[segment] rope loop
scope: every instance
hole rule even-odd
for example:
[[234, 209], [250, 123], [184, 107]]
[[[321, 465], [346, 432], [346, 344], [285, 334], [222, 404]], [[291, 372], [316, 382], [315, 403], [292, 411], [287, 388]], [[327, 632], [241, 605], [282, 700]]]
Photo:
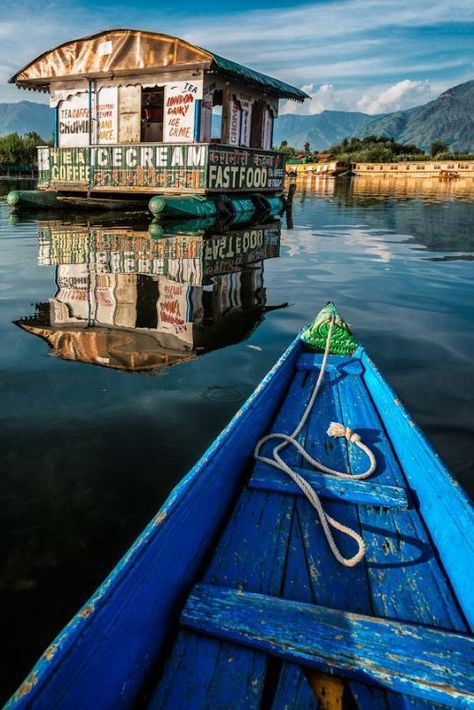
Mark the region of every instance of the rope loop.
[[[351, 474], [334, 470], [326, 466], [311, 456], [297, 440], [315, 403], [325, 372], [330, 349], [332, 334], [335, 320], [332, 315], [329, 326], [324, 354], [318, 378], [304, 412], [295, 430], [291, 435], [282, 433], [272, 433], [265, 436], [257, 443], [254, 454], [255, 459], [274, 467], [290, 476], [302, 491], [318, 514], [325, 535], [331, 551], [339, 563], [347, 567], [353, 567], [363, 559], [366, 551], [366, 547], [363, 539], [356, 531], [334, 519], [325, 512], [318, 494], [306, 480], [296, 472], [281, 458], [280, 453], [288, 444], [292, 445], [304, 459], [318, 471], [344, 479], [358, 480], [368, 478], [376, 470], [376, 462], [373, 452], [362, 441], [361, 436], [342, 424], [335, 422], [331, 422], [327, 431], [328, 436], [335, 438], [342, 437], [362, 450], [369, 459], [369, 467], [365, 472], [358, 474]], [[353, 539], [358, 544], [358, 549], [354, 557], [346, 558], [340, 553], [330, 528], [335, 529]], [[272, 458], [260, 455], [263, 445], [271, 439], [281, 440], [272, 451]]]

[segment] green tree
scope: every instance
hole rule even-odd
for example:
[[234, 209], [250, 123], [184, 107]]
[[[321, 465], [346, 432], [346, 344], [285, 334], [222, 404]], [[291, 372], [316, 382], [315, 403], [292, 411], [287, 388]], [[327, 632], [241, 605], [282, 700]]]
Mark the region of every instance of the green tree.
[[[0, 164], [32, 165], [36, 163], [37, 157], [37, 146], [46, 144], [45, 140], [36, 132], [29, 132], [23, 137], [15, 132], [0, 137]], [[51, 146], [51, 142], [47, 143]]]
[[431, 143], [431, 155], [434, 157], [438, 155], [439, 154], [445, 153], [449, 151], [449, 148], [445, 142], [441, 140], [436, 140]]
[[310, 148], [311, 148], [310, 143], [308, 140], [304, 145], [304, 151], [306, 155], [309, 155], [311, 151]]
[[288, 145], [288, 141], [284, 140], [283, 140], [280, 145], [278, 149], [280, 152], [285, 153], [288, 157], [293, 158], [296, 154], [296, 149], [293, 147]]
[[24, 143], [22, 138], [15, 132], [0, 137], [0, 163], [14, 163], [18, 164], [23, 162], [24, 152]]

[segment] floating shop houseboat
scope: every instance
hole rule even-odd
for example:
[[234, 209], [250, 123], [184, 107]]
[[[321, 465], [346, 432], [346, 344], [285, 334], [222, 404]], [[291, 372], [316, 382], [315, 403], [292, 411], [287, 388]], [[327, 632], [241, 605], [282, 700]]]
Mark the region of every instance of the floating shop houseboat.
[[244, 211], [275, 211], [280, 207], [284, 176], [284, 155], [272, 150], [273, 123], [278, 114], [279, 98], [303, 102], [307, 94], [285, 83], [250, 69], [175, 37], [144, 31], [116, 29], [68, 42], [46, 52], [15, 74], [9, 81], [19, 87], [48, 93], [55, 117], [54, 146], [38, 148], [38, 191], [10, 193], [9, 204], [19, 206], [102, 205], [108, 207], [128, 207], [132, 202], [145, 205], [152, 197], [151, 208], [154, 213], [209, 214]]

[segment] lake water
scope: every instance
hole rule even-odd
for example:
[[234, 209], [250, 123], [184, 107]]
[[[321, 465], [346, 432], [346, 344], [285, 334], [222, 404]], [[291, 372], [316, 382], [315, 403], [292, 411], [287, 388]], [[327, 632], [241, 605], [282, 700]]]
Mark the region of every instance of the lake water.
[[118, 224], [91, 216], [42, 214], [13, 215], [0, 196], [0, 350], [1, 568], [0, 580], [2, 644], [1, 698], [12, 692], [49, 642], [98, 585], [180, 480], [300, 329], [330, 299], [334, 301], [458, 480], [473, 494], [474, 482], [472, 463], [474, 375], [471, 358], [474, 351], [474, 180], [389, 182], [357, 178], [351, 181], [301, 182], [295, 198], [292, 229], [272, 223], [220, 233], [214, 228], [191, 232], [188, 224], [177, 234], [149, 232], [150, 217], [128, 218]]

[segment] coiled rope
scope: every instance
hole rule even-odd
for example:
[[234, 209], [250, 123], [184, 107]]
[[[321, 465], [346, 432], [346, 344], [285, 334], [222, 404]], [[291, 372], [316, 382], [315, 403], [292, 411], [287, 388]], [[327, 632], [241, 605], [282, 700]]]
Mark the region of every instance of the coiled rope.
[[[318, 471], [343, 479], [359, 480], [368, 478], [376, 470], [376, 461], [373, 453], [362, 441], [360, 436], [349, 428], [339, 423], [331, 422], [327, 432], [330, 437], [343, 437], [363, 451], [369, 459], [370, 464], [368, 469], [364, 473], [356, 474], [350, 474], [331, 469], [312, 457], [296, 439], [303, 428], [317, 398], [325, 372], [330, 349], [332, 333], [334, 326], [334, 317], [331, 317], [321, 369], [307, 406], [296, 428], [291, 435], [280, 433], [272, 433], [259, 440], [254, 452], [255, 459], [274, 467], [289, 475], [303, 492], [317, 512], [325, 535], [330, 548], [337, 561], [347, 567], [352, 567], [358, 564], [365, 555], [366, 547], [363, 538], [353, 529], [340, 523], [325, 512], [319, 497], [310, 484], [283, 461], [279, 454], [289, 443], [295, 447], [302, 457]], [[332, 535], [331, 527], [351, 537], [358, 544], [358, 551], [353, 557], [345, 558], [340, 552]], [[272, 450], [272, 458], [260, 455], [261, 447], [271, 439], [283, 440]]]

